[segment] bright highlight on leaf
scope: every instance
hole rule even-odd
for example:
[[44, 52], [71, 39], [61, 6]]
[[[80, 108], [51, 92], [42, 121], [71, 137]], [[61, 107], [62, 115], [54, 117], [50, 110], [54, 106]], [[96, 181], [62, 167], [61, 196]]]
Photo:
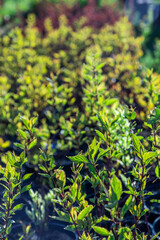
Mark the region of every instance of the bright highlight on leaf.
[[88, 159], [82, 155], [78, 154], [78, 155], [72, 157], [68, 157], [70, 160], [76, 163], [89, 163]]
[[91, 227], [93, 228], [95, 232], [102, 236], [112, 236], [113, 234], [108, 231], [108, 230], [102, 227], [95, 226]]

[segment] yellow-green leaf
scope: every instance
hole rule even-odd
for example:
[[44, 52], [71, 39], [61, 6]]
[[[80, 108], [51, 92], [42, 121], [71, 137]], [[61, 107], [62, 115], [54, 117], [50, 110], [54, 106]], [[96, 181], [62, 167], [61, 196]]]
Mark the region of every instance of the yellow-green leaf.
[[106, 229], [102, 227], [95, 226], [93, 227], [92, 227], [96, 233], [97, 233], [102, 236], [111, 236], [112, 234]]
[[93, 207], [94, 206], [90, 205], [88, 206], [80, 212], [78, 216], [78, 220], [82, 220], [84, 218], [92, 211]]

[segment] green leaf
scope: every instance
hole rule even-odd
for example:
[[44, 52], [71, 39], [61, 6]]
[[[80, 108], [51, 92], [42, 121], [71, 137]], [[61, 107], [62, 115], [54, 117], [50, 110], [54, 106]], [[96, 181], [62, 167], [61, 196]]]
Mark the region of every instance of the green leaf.
[[151, 129], [152, 129], [152, 125], [146, 122], [144, 122], [144, 125]]
[[82, 220], [84, 218], [92, 211], [93, 207], [94, 206], [90, 205], [88, 206], [80, 212], [78, 216], [78, 220]]
[[12, 201], [14, 201], [14, 200], [19, 198], [20, 196], [20, 192], [19, 192], [13, 196]]
[[30, 184], [25, 186], [21, 189], [20, 194], [21, 192], [21, 194], [25, 192], [30, 190], [31, 189], [31, 185]]
[[7, 152], [7, 154], [8, 160], [12, 167], [13, 165], [14, 167], [14, 164], [16, 161], [15, 157], [13, 156], [11, 152]]
[[156, 240], [160, 233], [159, 231], [158, 233], [151, 238], [151, 240]]
[[132, 201], [132, 195], [130, 195], [126, 201], [122, 209], [121, 213], [121, 217], [125, 217], [124, 216], [129, 209], [131, 205]]
[[71, 187], [71, 194], [73, 199], [75, 199], [77, 195], [77, 192], [78, 186], [76, 182], [75, 181]]
[[22, 209], [24, 205], [23, 203], [16, 205], [12, 210], [12, 212], [14, 212]]
[[22, 116], [20, 116], [20, 120], [21, 119], [23, 123], [29, 131], [30, 128], [29, 125], [29, 121], [27, 120], [28, 119]]
[[70, 160], [76, 163], [89, 163], [88, 159], [82, 155], [80, 154], [77, 155], [72, 157], [68, 157]]
[[128, 113], [126, 116], [129, 120], [134, 120], [136, 117], [136, 112], [133, 111], [133, 112]]
[[3, 184], [1, 182], [0, 185], [1, 185], [5, 188], [7, 188], [5, 189], [9, 191], [9, 188]]
[[111, 128], [116, 122], [117, 122], [118, 118], [119, 117], [114, 118], [110, 123]]
[[38, 174], [44, 177], [46, 177], [50, 179], [51, 177], [49, 174], [41, 173]]
[[142, 179], [141, 190], [141, 191], [145, 189], [146, 185], [146, 176]]
[[157, 165], [155, 169], [155, 174], [158, 179], [159, 177], [160, 171], [159, 170], [159, 166]]
[[120, 180], [114, 175], [113, 176], [111, 180], [111, 184], [112, 196], [113, 203], [115, 201], [118, 201], [120, 199], [122, 192], [122, 185]]
[[41, 150], [41, 154], [40, 157], [43, 161], [47, 161], [47, 158], [45, 153], [40, 149]]
[[136, 112], [134, 111], [131, 113], [130, 120], [134, 120], [136, 117]]
[[96, 70], [98, 70], [102, 68], [103, 68], [106, 63], [103, 63], [99, 64], [96, 68]]
[[106, 141], [105, 137], [104, 136], [100, 131], [96, 130], [95, 130], [97, 135], [104, 141]]
[[107, 122], [105, 121], [101, 115], [98, 115], [98, 119], [101, 123], [103, 127], [104, 126], [107, 131], [109, 127]]
[[14, 143], [15, 146], [24, 150], [25, 148], [25, 146], [21, 144], [17, 143]]
[[126, 239], [131, 240], [133, 239], [132, 233], [130, 228], [126, 227], [121, 227], [118, 232], [119, 237], [118, 240], [122, 240]]
[[115, 98], [111, 98], [113, 99], [106, 99], [104, 102], [105, 105], [108, 106], [109, 106], [117, 102], [118, 100]]
[[30, 178], [33, 174], [34, 173], [27, 173], [29, 174], [25, 174], [22, 179], [22, 181], [24, 181]]
[[[25, 151], [24, 151], [20, 154], [20, 158], [23, 164], [25, 161]], [[27, 159], [26, 158], [26, 160], [27, 160]]]
[[35, 117], [31, 119], [32, 126], [34, 127], [36, 124], [38, 120], [38, 119], [39, 118]]
[[[66, 213], [58, 210], [56, 208], [56, 211], [61, 220], [62, 222], [62, 220], [66, 222], [70, 222], [71, 220], [70, 216], [68, 216], [70, 215]], [[54, 215], [52, 218], [56, 219], [56, 218]]]
[[[102, 217], [100, 217], [94, 221], [94, 224], [97, 224], [103, 221], [104, 219], [104, 217], [100, 216]], [[107, 221], [111, 220], [105, 216], [107, 219]]]
[[133, 134], [132, 133], [132, 137], [135, 150], [139, 153], [140, 153], [140, 146], [141, 144], [137, 136]]
[[47, 170], [43, 165], [39, 165], [39, 167], [42, 171], [47, 172]]
[[160, 117], [160, 109], [159, 108], [155, 108], [156, 117]]
[[88, 164], [88, 168], [90, 172], [91, 173], [95, 175], [97, 174], [95, 169], [93, 165], [92, 164]]
[[23, 131], [20, 129], [18, 130], [17, 130], [21, 137], [25, 139], [27, 139], [27, 134]]
[[111, 149], [110, 148], [106, 150], [100, 149], [100, 153], [98, 154], [97, 159], [98, 160], [103, 156], [105, 156]]
[[106, 229], [102, 227], [95, 226], [91, 227], [93, 228], [95, 232], [102, 236], [110, 236], [113, 234], [111, 233]]
[[10, 233], [12, 229], [12, 225], [14, 222], [14, 220], [10, 219], [9, 219], [6, 230], [7, 235], [10, 234]]
[[141, 212], [140, 217], [142, 217], [144, 215], [148, 212], [148, 209], [145, 209]]
[[65, 171], [64, 171], [61, 169], [56, 169], [55, 172], [56, 182], [58, 186], [62, 188], [63, 187], [65, 186], [66, 182], [66, 176]]
[[37, 139], [35, 139], [29, 144], [28, 148], [29, 150], [34, 147], [37, 143]]
[[88, 151], [89, 159], [91, 163], [95, 163], [96, 159], [95, 161], [95, 157], [98, 151], [100, 143], [97, 143], [95, 137], [90, 145], [89, 144]]
[[144, 154], [144, 148], [139, 139], [136, 135], [132, 134], [132, 136], [134, 147], [137, 153], [138, 157], [142, 158]]
[[85, 231], [84, 233], [83, 231], [82, 238], [80, 239], [87, 240], [92, 240], [90, 235], [89, 234], [88, 232], [86, 237]]
[[64, 228], [64, 229], [68, 231], [75, 232], [76, 229], [74, 225], [69, 225]]
[[146, 152], [145, 154], [144, 152], [143, 159], [145, 163], [147, 160], [156, 156], [156, 153], [154, 152]]

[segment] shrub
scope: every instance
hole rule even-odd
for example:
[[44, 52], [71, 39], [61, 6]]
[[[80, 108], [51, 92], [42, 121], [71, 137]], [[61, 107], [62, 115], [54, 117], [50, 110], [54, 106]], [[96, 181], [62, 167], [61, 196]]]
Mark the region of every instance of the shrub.
[[[70, 156], [69, 159], [73, 162], [72, 169], [72, 176], [67, 179], [66, 174], [62, 167], [57, 169], [55, 163], [53, 155], [47, 155], [42, 150], [40, 156], [42, 161], [39, 165], [39, 174], [48, 179], [47, 188], [51, 188], [44, 199], [36, 192], [30, 191], [32, 198], [32, 202], [30, 202], [31, 210], [27, 210], [28, 214], [35, 224], [40, 224], [44, 225], [46, 217], [46, 205], [52, 201], [57, 214], [51, 217], [59, 221], [64, 221], [69, 224], [65, 229], [72, 231], [77, 231], [78, 239], [89, 240], [95, 238], [116, 240], [123, 239], [143, 239], [155, 239], [150, 231], [146, 234], [139, 231], [139, 224], [143, 218], [147, 225], [149, 224], [147, 219], [149, 216], [148, 210], [144, 206], [147, 196], [152, 196], [152, 192], [148, 191], [148, 183], [156, 180], [159, 176], [159, 139], [157, 134], [159, 127], [160, 111], [158, 102], [152, 114], [148, 119], [146, 125], [152, 129], [154, 138], [152, 139], [152, 134], [148, 139], [151, 143], [150, 150], [145, 149], [137, 134], [133, 134], [134, 128], [133, 123], [127, 124], [129, 135], [125, 135], [128, 142], [124, 140], [124, 132], [119, 124], [123, 119], [122, 128], [127, 117], [128, 121], [135, 119], [135, 112], [131, 111], [122, 116], [116, 114], [113, 118], [109, 119], [106, 115], [97, 115], [102, 129], [96, 131], [97, 135], [89, 146], [85, 154], [80, 153], [75, 156]], [[22, 120], [25, 127], [19, 131], [21, 138], [21, 144], [17, 146], [28, 151], [36, 144], [35, 140], [27, 139], [28, 134], [32, 135], [35, 131], [34, 127], [36, 122], [35, 117], [29, 121], [24, 116]], [[122, 139], [126, 142], [129, 152], [129, 158], [135, 161], [129, 161], [125, 151], [124, 153], [120, 147]], [[10, 164], [16, 166], [18, 158], [12, 163], [14, 154], [8, 153]], [[131, 228], [128, 221], [126, 220], [129, 215], [131, 219]], [[151, 202], [157, 201], [153, 195]], [[5, 170], [0, 173], [5, 176]], [[22, 234], [20, 239], [24, 239]]]
[[[22, 2], [15, 0], [7, 0], [1, 5], [0, 13], [2, 17], [0, 20], [0, 24], [3, 26], [8, 23], [9, 28], [9, 22], [12, 27], [13, 21], [23, 26], [25, 25], [26, 16], [32, 12], [36, 13], [37, 17], [37, 25], [41, 31], [44, 31], [44, 23], [45, 19], [49, 17], [52, 21], [54, 27], [59, 27], [59, 17], [64, 14], [68, 20], [70, 25], [74, 27], [75, 22], [79, 21], [82, 16], [86, 18], [85, 24], [89, 25], [96, 28], [99, 28], [103, 26], [107, 23], [109, 24], [113, 24], [119, 19], [122, 14], [119, 8], [119, 11], [113, 10], [111, 6], [102, 6], [101, 1], [91, 0], [77, 0], [79, 1], [73, 0], [68, 1], [64, 0], [63, 1], [55, 0], [44, 0], [46, 1], [38, 0], [25, 0]], [[6, 31], [5, 26], [3, 31]], [[116, 5], [114, 3], [114, 8]]]
[[81, 17], [83, 17], [83, 26], [90, 26], [94, 28], [102, 28], [106, 24], [113, 25], [119, 20], [122, 15], [122, 10], [121, 12], [119, 8], [117, 11], [112, 9], [115, 9], [115, 5], [108, 6], [98, 7], [96, 2], [95, 0], [90, 0], [86, 5], [85, 2], [87, 1], [79, 1], [79, 4], [75, 4], [71, 7], [64, 4], [59, 4], [55, 5], [51, 3], [41, 2], [37, 7], [36, 13], [37, 15], [37, 25], [40, 30], [40, 31], [45, 32], [44, 21], [45, 23], [46, 18], [50, 18], [53, 26], [55, 28], [59, 27], [60, 23], [58, 18], [62, 15], [65, 15], [68, 21], [68, 24], [74, 28], [75, 30], [75, 25], [78, 25], [79, 20], [80, 22]]
[[[147, 189], [153, 180], [159, 179], [160, 168], [159, 163], [159, 128], [160, 112], [159, 103], [159, 94], [154, 91], [149, 93], [151, 98], [157, 98], [154, 108], [145, 125], [150, 128], [152, 132], [150, 136], [146, 139], [142, 136], [137, 136], [134, 129], [133, 123], [127, 124], [125, 117], [127, 117], [128, 121], [134, 120], [135, 116], [135, 112], [131, 111], [122, 116], [118, 115], [113, 118], [109, 119], [106, 114], [100, 116], [97, 109], [98, 118], [101, 125], [101, 130], [96, 131], [97, 135], [89, 146], [87, 152], [83, 155], [81, 151], [77, 156], [70, 156], [69, 159], [73, 162], [72, 171], [72, 177], [68, 179], [70, 183], [68, 187], [65, 171], [61, 168], [53, 170], [54, 163], [52, 158], [42, 153], [41, 158], [43, 161], [40, 168], [45, 175], [50, 181], [54, 195], [53, 199], [54, 205], [57, 215], [54, 215], [53, 218], [61, 221], [66, 221], [69, 225], [65, 228], [76, 232], [79, 239], [88, 240], [96, 238], [101, 239], [119, 240], [122, 239], [136, 240], [155, 239], [158, 235], [153, 236], [149, 229], [149, 225], [148, 221], [149, 215], [149, 210], [145, 206], [146, 197], [151, 195], [150, 202], [157, 202], [152, 193]], [[147, 234], [139, 231], [139, 224], [143, 218], [148, 228]], [[122, 128], [119, 123], [122, 121], [122, 126], [128, 128], [128, 133], [125, 140]], [[147, 139], [150, 143], [146, 149], [141, 141], [145, 142]], [[124, 141], [128, 149], [124, 154], [123, 148], [118, 146], [124, 146]], [[152, 86], [151, 76], [147, 79]], [[128, 216], [130, 216], [131, 226], [129, 225]], [[125, 155], [129, 149], [129, 158]], [[90, 185], [90, 192], [87, 191]]]
[[[0, 40], [0, 70], [1, 74], [0, 89], [0, 111], [1, 117], [0, 130], [3, 137], [3, 141], [10, 140], [15, 136], [16, 127], [22, 127], [18, 120], [18, 114], [24, 114], [28, 117], [39, 114], [38, 132], [39, 143], [43, 149], [54, 151], [58, 149], [70, 151], [68, 149], [79, 150], [86, 147], [86, 144], [90, 142], [89, 136], [93, 135], [94, 129], [97, 124], [94, 109], [106, 105], [106, 111], [110, 112], [111, 106], [118, 104], [118, 98], [121, 103], [125, 103], [136, 108], [138, 118], [143, 118], [146, 112], [150, 110], [153, 105], [148, 93], [148, 83], [145, 79], [145, 73], [140, 70], [140, 66], [139, 59], [142, 54], [141, 46], [142, 38], [134, 38], [132, 34], [132, 27], [125, 18], [118, 22], [113, 26], [106, 26], [98, 32], [93, 31], [91, 27], [79, 28], [75, 31], [67, 25], [66, 18], [60, 17], [61, 24], [59, 29], [53, 29], [50, 20], [46, 20], [46, 35], [43, 39], [38, 29], [34, 27], [35, 18], [32, 14], [28, 20], [28, 25], [24, 32], [19, 28], [15, 28], [7, 35], [3, 36]], [[95, 60], [91, 58], [92, 52], [99, 57]], [[87, 139], [85, 139], [87, 128], [89, 130]], [[82, 67], [85, 62], [87, 66]]]
[[[132, 108], [129, 112], [126, 107], [119, 107], [115, 105], [115, 109], [108, 109], [108, 105], [118, 102], [114, 99], [107, 99], [103, 98], [105, 91], [101, 70], [105, 64], [99, 64], [98, 55], [86, 58], [88, 63], [84, 68], [85, 79], [91, 84], [84, 89], [87, 110], [91, 115], [91, 120], [97, 123], [93, 133], [94, 137], [85, 153], [80, 152], [76, 155], [68, 157], [73, 163], [72, 168], [72, 175], [68, 178], [66, 173], [62, 167], [57, 168], [53, 152], [48, 153], [42, 149], [39, 154], [38, 161], [40, 180], [47, 192], [44, 199], [40, 197], [39, 192], [29, 191], [34, 201], [30, 202], [31, 210], [27, 210], [30, 219], [34, 221], [36, 228], [38, 223], [45, 227], [45, 221], [48, 217], [46, 210], [47, 204], [52, 202], [56, 213], [52, 218], [62, 221], [66, 221], [69, 225], [65, 228], [76, 232], [79, 239], [83, 239], [89, 240], [94, 238], [116, 240], [124, 239], [135, 240], [140, 239], [144, 240], [149, 239], [155, 239], [149, 231], [147, 234], [139, 232], [139, 224], [141, 220], [145, 221], [149, 230], [149, 225], [148, 221], [149, 213], [144, 204], [147, 196], [152, 196], [152, 193], [148, 189], [148, 184], [158, 179], [160, 175], [159, 154], [160, 99], [155, 87], [155, 78], [152, 77], [152, 72], [148, 71], [147, 81], [149, 86], [149, 96], [153, 104], [153, 110], [144, 125], [152, 131], [148, 138], [138, 135], [140, 131], [136, 132], [134, 119], [136, 115]], [[13, 204], [17, 197], [26, 190], [30, 189], [30, 185], [24, 186], [22, 184], [26, 179], [30, 178], [31, 174], [25, 175], [22, 170], [22, 165], [26, 163], [29, 156], [33, 158], [31, 150], [37, 143], [37, 139], [35, 135], [39, 130], [34, 127], [38, 121], [37, 117], [29, 120], [25, 117], [21, 117], [23, 125], [18, 131], [20, 142], [14, 145], [22, 151], [19, 157], [10, 152], [0, 158], [5, 165], [0, 170], [2, 178], [0, 179], [1, 183], [4, 188], [4, 194], [2, 198], [1, 215], [2, 226], [1, 229], [2, 239], [6, 239], [12, 228], [12, 223], [9, 219], [14, 213], [14, 212], [22, 207], [21, 203], [15, 206]], [[126, 216], [131, 216], [131, 228], [127, 221]], [[86, 138], [91, 137], [86, 130]], [[42, 178], [47, 178], [47, 181], [42, 182]], [[157, 201], [153, 196], [151, 202]], [[37, 204], [41, 203], [41, 209]], [[23, 235], [19, 238], [23, 240]], [[31, 230], [29, 226], [28, 231]]]
[[[23, 183], [32, 176], [33, 173], [24, 173], [23, 167], [27, 161], [27, 157], [29, 150], [35, 146], [36, 142], [36, 138], [34, 138], [34, 132], [35, 128], [34, 127], [36, 123], [37, 119], [33, 118], [27, 122], [26, 118], [21, 118], [26, 128], [25, 132], [20, 129], [18, 132], [21, 137], [24, 141], [22, 144], [16, 143], [14, 144], [22, 150], [21, 154], [18, 156], [11, 152], [6, 152], [8, 153], [1, 156], [0, 176], [1, 174], [0, 183], [3, 188], [1, 199], [0, 208], [0, 240], [7, 240], [12, 228], [13, 223], [15, 222], [13, 217], [17, 211], [22, 209], [24, 205], [22, 202], [21, 195], [27, 191], [31, 188], [31, 184]], [[17, 202], [20, 198], [20, 203], [18, 204]]]

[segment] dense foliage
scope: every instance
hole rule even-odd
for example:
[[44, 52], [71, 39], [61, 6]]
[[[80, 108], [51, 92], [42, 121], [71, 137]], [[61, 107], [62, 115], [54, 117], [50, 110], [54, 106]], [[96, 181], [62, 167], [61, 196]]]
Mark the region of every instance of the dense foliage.
[[[147, 74], [141, 71], [140, 66], [139, 59], [142, 54], [141, 46], [142, 38], [134, 38], [132, 34], [132, 28], [125, 17], [113, 26], [107, 26], [97, 32], [93, 31], [90, 27], [83, 27], [77, 26], [76, 31], [69, 27], [64, 16], [60, 19], [61, 24], [59, 29], [53, 29], [49, 19], [46, 22], [46, 35], [43, 39], [38, 29], [34, 27], [35, 19], [32, 14], [28, 19], [28, 25], [25, 30], [24, 35], [20, 28], [13, 29], [8, 35], [4, 35], [0, 40], [0, 70], [1, 74], [0, 89], [0, 112], [1, 116], [0, 131], [3, 138], [1, 141], [1, 147], [6, 146], [5, 141], [15, 136], [16, 128], [21, 126], [18, 122], [18, 114], [24, 114], [29, 117], [33, 115], [39, 115], [39, 131], [37, 132], [41, 145], [43, 149], [50, 146], [59, 149], [80, 149], [85, 141], [86, 129], [90, 129], [87, 133], [87, 143], [93, 133], [92, 129], [97, 125], [97, 120], [94, 119], [94, 106], [97, 99], [95, 91], [95, 87], [96, 81], [100, 81], [101, 85], [98, 91], [105, 89], [98, 100], [100, 105], [106, 104], [110, 107], [115, 100], [107, 102], [107, 97], [119, 99], [120, 103], [125, 103], [136, 108], [138, 118], [143, 118], [145, 113], [149, 111], [153, 105], [152, 100], [148, 94], [148, 84], [145, 80]], [[90, 57], [93, 51], [99, 56], [99, 60], [92, 64]], [[83, 67], [84, 61], [90, 65], [87, 68]], [[100, 73], [104, 73], [101, 78], [98, 77]], [[95, 82], [91, 82], [94, 77]]]
[[[96, 238], [100, 239], [121, 240], [119, 239], [137, 240], [156, 239], [157, 235], [153, 236], [151, 229], [149, 230], [148, 218], [150, 209], [145, 207], [145, 203], [148, 195], [150, 198], [150, 202], [157, 202], [152, 192], [148, 188], [148, 184], [152, 183], [158, 179], [160, 175], [159, 156], [159, 121], [160, 117], [159, 100], [159, 96], [153, 90], [151, 97], [158, 98], [155, 104], [154, 109], [145, 124], [151, 130], [151, 134], [147, 138], [141, 137], [141, 142], [135, 131], [135, 124], [133, 121], [136, 116], [134, 110], [120, 109], [119, 106], [112, 116], [106, 115], [107, 106], [104, 105], [95, 107], [95, 111], [99, 122], [100, 130], [95, 130], [96, 134], [93, 140], [85, 154], [81, 152], [77, 155], [68, 157], [73, 162], [72, 171], [72, 175], [68, 179], [65, 172], [62, 167], [57, 168], [55, 162], [53, 154], [48, 154], [44, 151], [40, 149], [39, 156], [39, 173], [41, 176], [42, 186], [46, 186], [47, 193], [43, 197], [37, 192], [30, 191], [30, 195], [32, 199], [30, 203], [30, 209], [26, 209], [27, 214], [35, 226], [43, 226], [46, 220], [47, 209], [52, 201], [56, 213], [51, 217], [60, 221], [64, 221], [69, 224], [66, 229], [77, 233], [78, 239], [87, 240]], [[32, 173], [24, 175], [22, 171], [22, 165], [26, 163], [30, 150], [37, 144], [37, 140], [35, 136], [37, 118], [33, 118], [29, 120], [25, 117], [21, 117], [23, 125], [18, 132], [20, 139], [20, 143], [14, 143], [22, 151], [19, 157], [10, 152], [2, 156], [1, 160], [5, 164], [1, 171], [2, 176], [1, 180], [4, 191], [1, 208], [2, 210], [1, 217], [4, 223], [5, 229], [1, 228], [1, 239], [7, 239], [12, 229], [13, 219], [14, 212], [24, 207], [21, 203], [16, 205], [14, 203], [23, 192], [30, 189], [30, 184], [22, 188], [23, 182], [31, 177]], [[148, 230], [147, 234], [139, 231], [139, 225], [142, 219], [145, 222]], [[41, 231], [36, 227], [37, 239], [41, 236]], [[26, 232], [20, 234], [20, 239], [25, 239]], [[29, 234], [31, 228], [29, 224], [27, 234]], [[48, 178], [48, 185], [43, 179]], [[153, 83], [148, 79], [151, 85]], [[147, 147], [146, 142], [149, 143]]]
[[[94, 239], [105, 240], [154, 240], [159, 235], [154, 234], [150, 225], [150, 215], [153, 209], [152, 203], [159, 204], [159, 198], [150, 187], [160, 180], [160, 167], [159, 158], [160, 140], [159, 136], [160, 122], [160, 76], [140, 63], [143, 53], [142, 49], [143, 37], [134, 37], [132, 26], [124, 16], [113, 25], [102, 25], [94, 29], [90, 27], [93, 18], [84, 19], [79, 17], [86, 11], [94, 9], [90, 1], [87, 7], [83, 7], [79, 16], [68, 15], [58, 18], [59, 26], [53, 27], [54, 20], [50, 18], [45, 20], [43, 32], [37, 28], [38, 21], [34, 15], [28, 15], [26, 28], [17, 27], [0, 37], [0, 149], [1, 153], [0, 180], [1, 189], [0, 214], [0, 240], [10, 240], [13, 233], [15, 239], [23, 240], [42, 239], [46, 230], [50, 219], [66, 222], [66, 229], [75, 233], [79, 240], [90, 240]], [[23, 219], [21, 230], [14, 235], [14, 224], [17, 220], [18, 210], [22, 211], [25, 202], [27, 204], [24, 215], [28, 217], [29, 224]], [[154, 61], [154, 69], [159, 70], [158, 60], [159, 42], [157, 41], [157, 50]], [[147, 234], [139, 227], [143, 223], [147, 228]], [[70, 166], [66, 169], [62, 165], [63, 159]], [[101, 1], [95, 3], [100, 6]], [[103, 13], [101, 8], [98, 14]], [[80, 1], [83, 6], [84, 1]], [[42, 16], [42, 21], [46, 18]]]

